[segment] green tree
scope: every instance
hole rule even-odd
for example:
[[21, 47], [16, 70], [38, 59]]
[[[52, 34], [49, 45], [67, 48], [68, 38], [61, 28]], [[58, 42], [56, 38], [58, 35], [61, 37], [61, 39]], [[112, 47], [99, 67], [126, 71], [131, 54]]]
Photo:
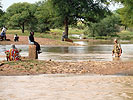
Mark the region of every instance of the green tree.
[[6, 17], [4, 11], [0, 16], [0, 27], [2, 27], [6, 25], [6, 20], [7, 22]]
[[118, 15], [111, 15], [113, 16], [109, 16], [100, 21], [101, 22], [95, 23], [91, 23], [88, 31], [87, 31], [89, 35], [90, 33], [90, 36], [94, 36], [92, 37], [97, 36], [112, 36], [116, 35], [116, 32], [119, 32], [120, 19]]
[[8, 8], [6, 14], [7, 12], [8, 22], [9, 20], [8, 24], [13, 27], [19, 27], [22, 31], [22, 33], [24, 33], [25, 27], [26, 25], [28, 28], [29, 23], [31, 23], [32, 19], [33, 21], [34, 15], [36, 8], [34, 4], [30, 4], [30, 3], [25, 2], [23, 3], [15, 3]]
[[119, 9], [118, 12], [120, 15], [121, 21], [122, 19], [122, 24], [124, 24], [126, 26], [133, 27], [133, 0], [114, 0], [121, 3], [122, 3], [124, 7]]
[[0, 0], [0, 18], [3, 14], [1, 2]]
[[58, 25], [66, 26], [65, 27], [65, 32], [67, 36], [68, 34], [68, 25], [70, 25], [76, 22], [80, 19], [84, 21], [87, 21], [96, 22], [100, 19], [106, 16], [107, 12], [109, 12], [109, 11], [105, 5], [107, 2], [107, 0], [47, 0], [52, 3], [51, 4], [54, 14], [56, 15], [55, 19], [56, 21], [54, 22], [59, 24]]
[[42, 1], [41, 3], [41, 1], [36, 4], [37, 5], [37, 9], [35, 13], [35, 16], [37, 20], [36, 27], [36, 31], [41, 32], [49, 31], [50, 29], [50, 27], [51, 29], [53, 25], [51, 24], [53, 24], [52, 17], [53, 19], [53, 14], [50, 13], [50, 8], [51, 10], [49, 3], [50, 2]]
[[1, 0], [0, 1], [0, 10], [2, 7]]
[[1, 2], [0, 3], [0, 27], [4, 26], [5, 22], [5, 18], [4, 20], [5, 17], [4, 16], [5, 12], [3, 12]]

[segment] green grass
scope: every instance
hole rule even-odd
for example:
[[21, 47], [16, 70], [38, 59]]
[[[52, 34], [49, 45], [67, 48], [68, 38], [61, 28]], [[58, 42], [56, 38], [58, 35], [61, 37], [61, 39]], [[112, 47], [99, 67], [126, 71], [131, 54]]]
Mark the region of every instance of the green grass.
[[[83, 34], [84, 30], [82, 30], [75, 28], [69, 28], [69, 35], [74, 34], [79, 34], [77, 35]], [[62, 35], [62, 31], [63, 33], [64, 29], [51, 29], [51, 32], [58, 33], [60, 35]]]
[[123, 31], [119, 33], [118, 34], [119, 38], [123, 40], [133, 40], [133, 32], [127, 31]]
[[25, 33], [22, 33], [21, 30], [7, 30], [7, 34], [17, 34], [21, 36], [28, 36], [29, 34], [28, 30], [27, 32], [26, 30]]
[[7, 61], [9, 62], [4, 62], [4, 64], [15, 65], [17, 65], [22, 62], [20, 61], [15, 62], [13, 61]]
[[[57, 40], [61, 40], [62, 34], [64, 30], [65, 29], [51, 29], [50, 32], [41, 33], [37, 32], [36, 31], [34, 36], [37, 37], [44, 38], [48, 38]], [[7, 34], [18, 34], [18, 36], [29, 36], [29, 34], [30, 32], [26, 30], [25, 29], [25, 33], [22, 33], [21, 30], [9, 30], [8, 29]], [[74, 34], [82, 34], [83, 32], [83, 30], [80, 30], [75, 28], [73, 29], [74, 28], [69, 28], [69, 35]]]
[[[48, 38], [58, 40], [60, 39], [60, 34], [57, 33], [56, 35], [54, 32], [43, 33], [35, 32], [35, 35], [33, 36], [43, 38]], [[9, 30], [8, 29], [7, 34], [18, 34], [18, 36], [29, 36], [30, 32], [26, 30], [24, 31], [26, 32], [22, 33], [21, 30]]]

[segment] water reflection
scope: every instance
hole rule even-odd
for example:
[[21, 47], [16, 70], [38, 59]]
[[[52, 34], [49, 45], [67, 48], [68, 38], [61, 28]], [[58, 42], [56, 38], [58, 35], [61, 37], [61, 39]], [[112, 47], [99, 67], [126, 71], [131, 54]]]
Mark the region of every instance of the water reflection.
[[113, 41], [97, 41], [99, 42], [93, 41], [75, 41], [74, 43], [80, 44], [83, 45], [100, 45], [98, 44], [103, 45], [101, 44], [105, 45], [106, 43], [106, 45], [110, 44], [108, 45], [113, 44]]
[[[84, 45], [109, 45], [114, 44], [114, 41], [113, 40], [103, 41], [105, 40], [101, 41], [75, 41], [73, 42], [79, 44]], [[133, 41], [125, 40], [120, 40], [119, 42], [122, 44], [133, 44]]]
[[0, 99], [3, 100], [21, 100], [23, 97], [23, 100], [70, 100], [133, 100], [133, 77], [127, 76], [129, 77], [107, 76], [101, 76], [95, 75], [97, 76], [85, 75], [80, 76], [72, 75], [41, 75], [37, 76], [4, 76], [0, 77]]

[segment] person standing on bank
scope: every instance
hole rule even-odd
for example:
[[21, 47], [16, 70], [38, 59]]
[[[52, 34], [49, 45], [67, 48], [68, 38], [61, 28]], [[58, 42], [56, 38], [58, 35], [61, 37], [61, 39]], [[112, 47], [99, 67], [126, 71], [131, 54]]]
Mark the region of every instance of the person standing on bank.
[[37, 43], [34, 39], [34, 32], [30, 32], [29, 40], [29, 44], [33, 44], [37, 46], [36, 47], [37, 53], [41, 53], [41, 52], [40, 49], [41, 51], [39, 43]]
[[122, 49], [120, 44], [118, 42], [116, 38], [114, 41], [114, 47], [112, 51], [112, 57], [115, 53], [115, 57], [120, 57], [122, 53]]

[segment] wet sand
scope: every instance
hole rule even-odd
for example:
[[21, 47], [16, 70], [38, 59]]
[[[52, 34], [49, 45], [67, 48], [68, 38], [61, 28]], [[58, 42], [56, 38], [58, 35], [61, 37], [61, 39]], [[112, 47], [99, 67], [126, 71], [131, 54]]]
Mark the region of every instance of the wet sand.
[[96, 75], [92, 76], [86, 75], [43, 75], [38, 75], [36, 76], [0, 76], [0, 100], [133, 100], [133, 77], [131, 76], [102, 76]]

